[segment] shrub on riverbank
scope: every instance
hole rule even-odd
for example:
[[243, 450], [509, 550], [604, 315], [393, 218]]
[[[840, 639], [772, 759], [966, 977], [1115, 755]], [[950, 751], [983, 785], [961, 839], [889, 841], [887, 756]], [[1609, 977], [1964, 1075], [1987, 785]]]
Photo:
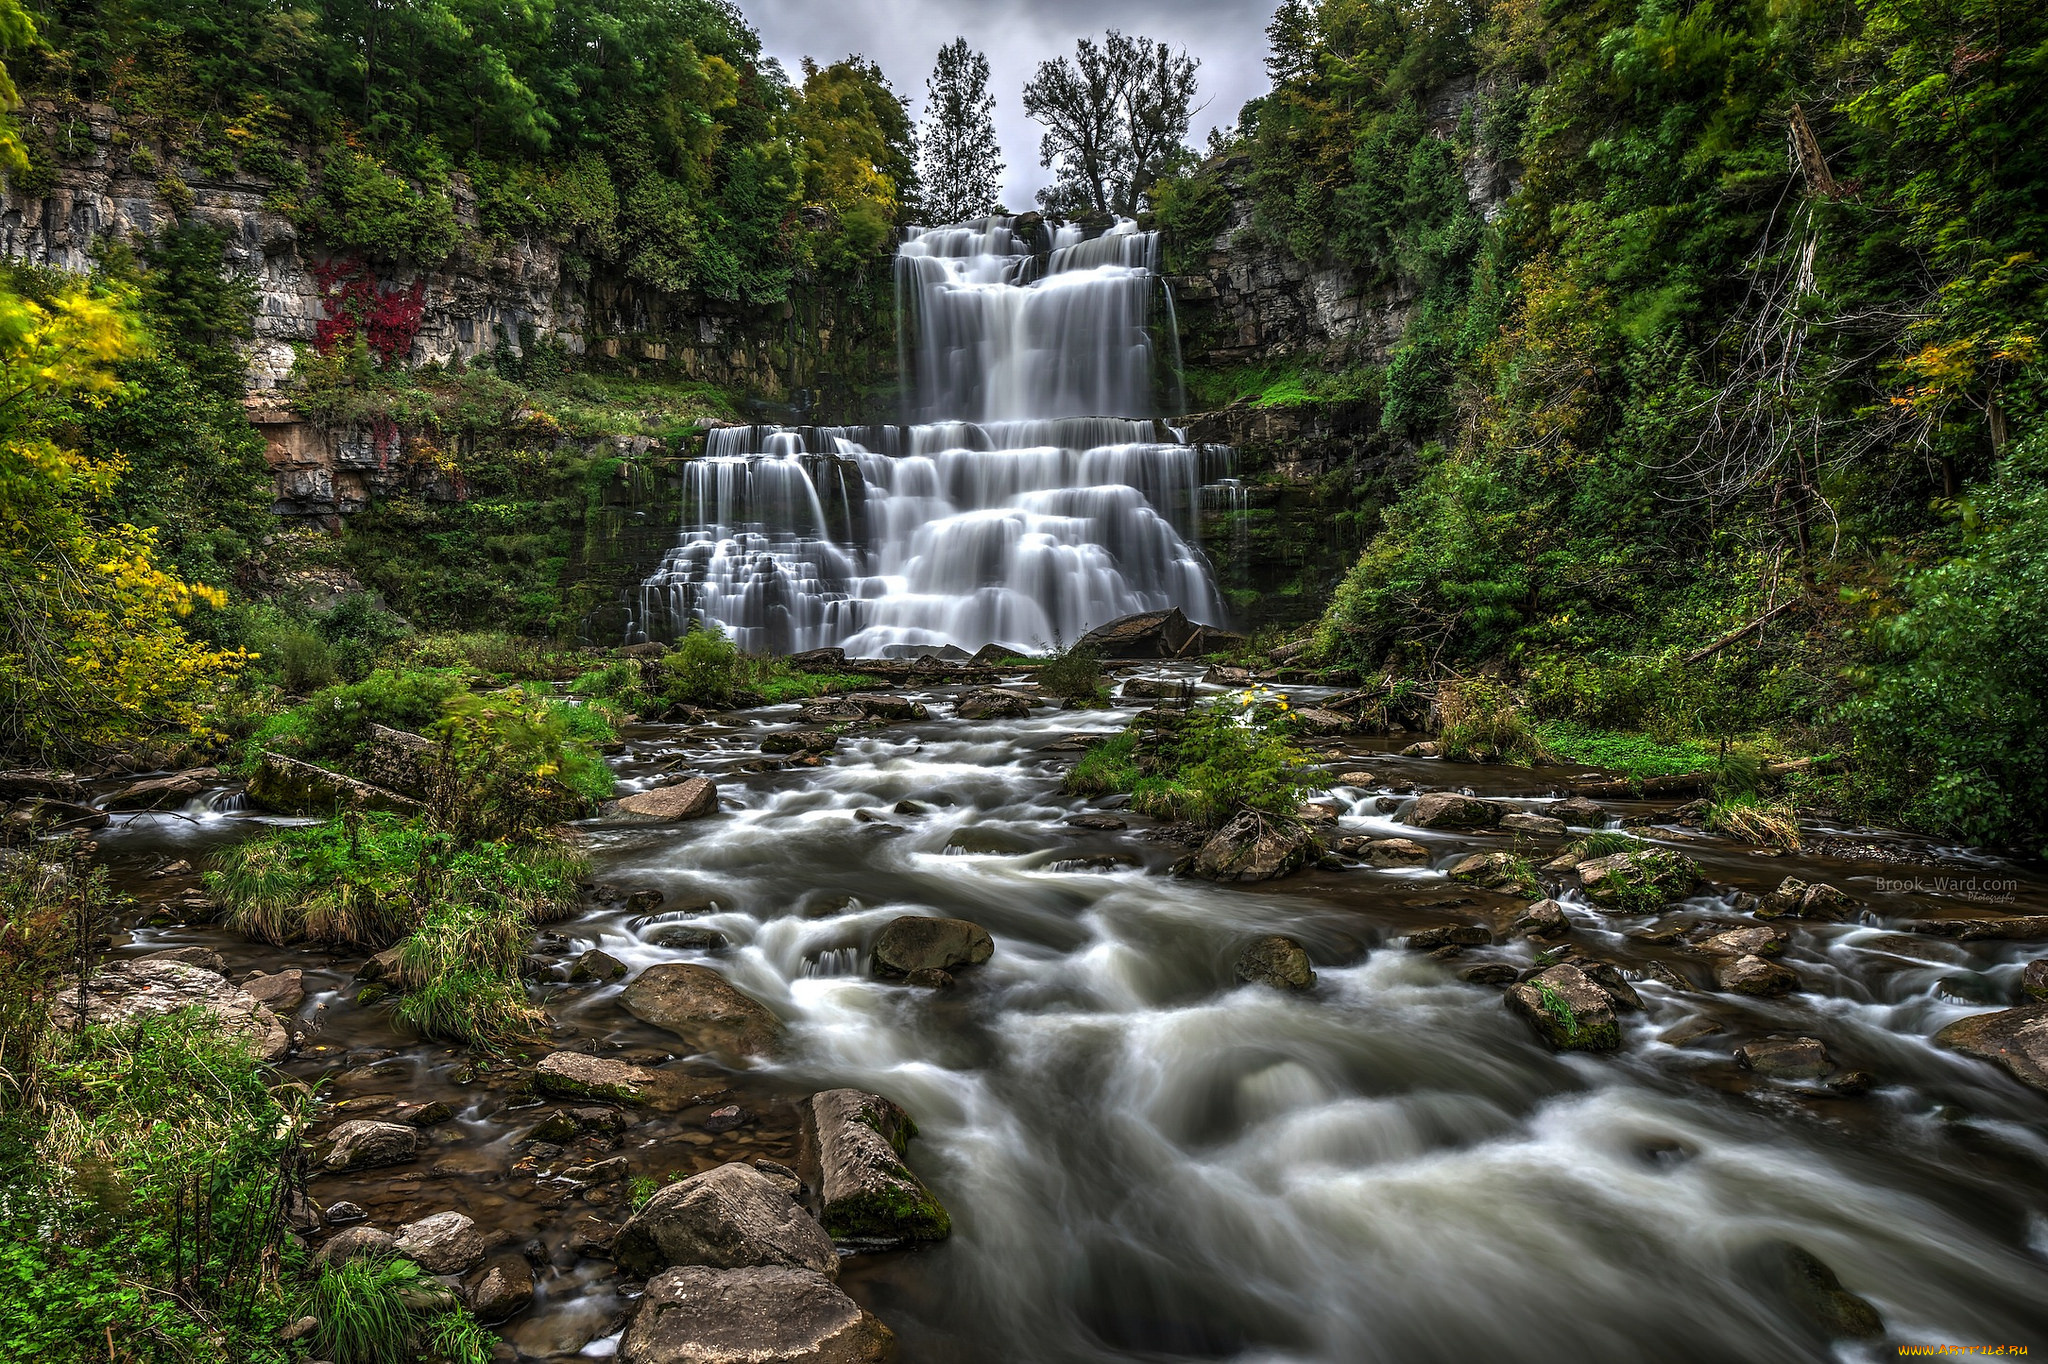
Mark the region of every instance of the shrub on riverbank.
[[395, 1007], [396, 1017], [423, 1035], [483, 1045], [531, 1035], [546, 1022], [546, 1013], [528, 1000], [519, 973], [534, 920], [521, 909], [508, 904], [485, 905], [472, 902], [440, 902], [429, 909], [416, 929], [400, 944], [390, 983], [403, 992]]
[[793, 671], [783, 658], [744, 654], [721, 630], [694, 625], [662, 659], [658, 669], [660, 699], [668, 704], [724, 709], [788, 703], [877, 685], [880, 679], [857, 673], [810, 673]]
[[1110, 692], [1105, 680], [1100, 652], [1091, 646], [1083, 645], [1061, 646], [1057, 643], [1040, 662], [1034, 678], [1041, 692], [1080, 707], [1097, 708], [1109, 704]]

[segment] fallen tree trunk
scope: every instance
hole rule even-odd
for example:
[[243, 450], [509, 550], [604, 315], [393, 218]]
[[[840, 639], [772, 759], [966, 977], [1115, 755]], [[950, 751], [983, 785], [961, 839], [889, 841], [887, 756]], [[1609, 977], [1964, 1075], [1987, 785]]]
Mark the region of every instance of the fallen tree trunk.
[[1689, 774], [1655, 777], [1638, 780], [1616, 779], [1575, 783], [1569, 790], [1572, 795], [1598, 799], [1643, 799], [1700, 795], [1709, 789], [1713, 781], [1713, 773], [1699, 772]]
[[1699, 662], [1727, 647], [1756, 632], [1773, 619], [1801, 604], [1802, 598], [1793, 597], [1767, 611], [1755, 619], [1722, 636], [1714, 642], [1686, 656], [1683, 663], [1688, 666]]

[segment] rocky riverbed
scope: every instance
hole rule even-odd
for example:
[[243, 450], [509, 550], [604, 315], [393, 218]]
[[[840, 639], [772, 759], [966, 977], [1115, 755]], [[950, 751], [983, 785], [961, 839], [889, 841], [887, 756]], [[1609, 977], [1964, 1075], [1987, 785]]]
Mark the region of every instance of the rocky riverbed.
[[[1057, 711], [1020, 674], [964, 682], [909, 673], [861, 716], [783, 706], [628, 731], [619, 811], [580, 828], [595, 868], [581, 914], [538, 934], [528, 975], [553, 1027], [524, 1053], [484, 1057], [408, 1038], [379, 1006], [374, 962], [250, 942], [210, 927], [196, 866], [261, 820], [213, 782], [128, 796], [98, 836], [100, 855], [143, 908], [89, 1008], [206, 996], [319, 1093], [300, 1232], [323, 1256], [394, 1243], [498, 1323], [506, 1358], [999, 1360], [1641, 1358], [1648, 1339], [1670, 1360], [1880, 1358], [1900, 1343], [2029, 1342], [2048, 1320], [2048, 1006], [2038, 1002], [2048, 886], [2036, 870], [1895, 835], [1809, 825], [1806, 853], [1781, 856], [1682, 824], [1681, 799], [1560, 803], [1580, 773], [1452, 765], [1332, 721], [1317, 745], [1329, 776], [1300, 834], [1247, 827], [1220, 841], [1059, 792], [1065, 767], [1145, 707], [1178, 702], [1204, 670], [1157, 664], [1114, 710]], [[1626, 823], [1645, 845], [1617, 857], [1573, 854], [1590, 830]]]

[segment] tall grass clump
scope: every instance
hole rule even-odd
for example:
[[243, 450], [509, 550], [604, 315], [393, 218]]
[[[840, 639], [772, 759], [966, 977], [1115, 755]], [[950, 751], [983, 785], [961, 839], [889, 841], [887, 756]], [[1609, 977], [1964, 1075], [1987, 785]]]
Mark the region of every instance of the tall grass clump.
[[1437, 703], [1440, 724], [1438, 742], [1442, 756], [1455, 761], [1482, 762], [1512, 762], [1530, 765], [1548, 761], [1552, 756], [1508, 686], [1492, 678], [1478, 677], [1447, 679], [1438, 686]]
[[1057, 697], [1077, 707], [1098, 708], [1109, 703], [1110, 695], [1105, 679], [1100, 652], [1095, 647], [1078, 644], [1063, 647], [1056, 639], [1054, 646], [1045, 656], [1036, 674], [1037, 685], [1043, 693]]

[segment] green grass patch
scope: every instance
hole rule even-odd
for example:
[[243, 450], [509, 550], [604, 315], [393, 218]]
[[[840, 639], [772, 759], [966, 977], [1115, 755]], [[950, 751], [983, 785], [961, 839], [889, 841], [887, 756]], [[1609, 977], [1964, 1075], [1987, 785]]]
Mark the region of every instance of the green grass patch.
[[1140, 737], [1135, 730], [1127, 729], [1115, 737], [1090, 749], [1066, 775], [1062, 786], [1068, 793], [1087, 796], [1099, 796], [1132, 791], [1143, 776], [1135, 761]]
[[1194, 708], [1180, 721], [1143, 734], [1131, 729], [1092, 750], [1069, 772], [1063, 787], [1072, 794], [1093, 795], [1130, 792], [1134, 811], [1161, 818], [1218, 827], [1242, 809], [1291, 818], [1303, 798], [1314, 789], [1315, 775], [1308, 758], [1283, 732], [1278, 711], [1252, 716], [1252, 723], [1240, 723], [1243, 711], [1225, 702]]
[[1539, 721], [1530, 727], [1533, 737], [1560, 760], [1615, 771], [1635, 780], [1664, 776], [1688, 775], [1717, 768], [1718, 756], [1714, 747], [1698, 740], [1663, 741], [1644, 734], [1595, 729], [1566, 720]]

